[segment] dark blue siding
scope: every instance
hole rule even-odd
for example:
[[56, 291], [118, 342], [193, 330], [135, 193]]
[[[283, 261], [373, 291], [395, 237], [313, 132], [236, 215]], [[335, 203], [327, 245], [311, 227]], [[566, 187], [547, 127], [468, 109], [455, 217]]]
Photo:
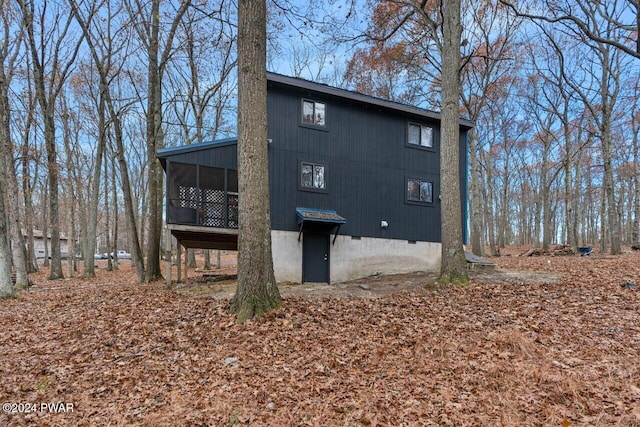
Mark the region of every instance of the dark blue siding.
[[[270, 145], [269, 147], [272, 229], [297, 231], [295, 207], [305, 207], [323, 209], [334, 209], [348, 220], [339, 233], [349, 235], [440, 242], [439, 163], [439, 123], [427, 119], [356, 103], [356, 102], [281, 86], [270, 83], [268, 100]], [[327, 193], [302, 191], [298, 189], [300, 161], [308, 161], [326, 164]], [[406, 177], [427, 179], [433, 181], [433, 204], [427, 206], [405, 203]], [[326, 103], [326, 128], [321, 130], [301, 125], [301, 102], [303, 98]], [[409, 121], [432, 126], [434, 130], [434, 148], [430, 150], [407, 147], [405, 143]], [[462, 128], [461, 147], [466, 151], [466, 137]], [[466, 168], [461, 164], [460, 175], [466, 180]], [[381, 219], [390, 223], [387, 229], [380, 228]], [[466, 165], [464, 154], [461, 162]], [[463, 185], [463, 196], [467, 188]]]
[[[329, 94], [322, 91], [316, 92], [271, 81], [268, 92], [269, 156], [270, 192], [272, 229], [298, 231], [296, 207], [336, 210], [348, 222], [340, 228], [340, 233], [345, 235], [440, 242], [440, 127], [437, 119]], [[201, 148], [180, 147], [161, 156], [162, 161], [188, 163], [237, 170], [237, 145], [230, 140], [217, 144], [201, 144]], [[302, 161], [326, 164], [326, 192], [304, 191], [300, 189], [300, 165]], [[418, 178], [433, 181], [433, 204], [421, 205], [406, 201], [407, 178]], [[326, 128], [320, 129], [301, 124], [303, 99], [326, 103]], [[427, 125], [433, 127], [433, 150], [408, 147], [406, 142], [409, 122]], [[467, 126], [461, 126], [460, 146], [461, 154], [460, 174], [464, 232], [466, 237]], [[388, 221], [388, 228], [380, 228], [381, 220]]]

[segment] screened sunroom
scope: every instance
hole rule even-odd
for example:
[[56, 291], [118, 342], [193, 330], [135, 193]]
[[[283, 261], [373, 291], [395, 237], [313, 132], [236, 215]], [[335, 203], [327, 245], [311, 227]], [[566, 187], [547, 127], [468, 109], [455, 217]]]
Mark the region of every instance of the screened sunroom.
[[167, 173], [167, 224], [175, 224], [196, 225], [209, 227], [228, 228], [238, 228], [238, 187], [237, 170], [176, 162], [169, 162]]

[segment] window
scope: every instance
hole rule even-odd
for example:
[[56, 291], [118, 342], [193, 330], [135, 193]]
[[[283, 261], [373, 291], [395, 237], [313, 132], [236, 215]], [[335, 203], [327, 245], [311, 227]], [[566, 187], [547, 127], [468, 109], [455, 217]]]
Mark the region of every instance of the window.
[[306, 100], [303, 100], [302, 105], [302, 123], [307, 124], [321, 126], [325, 127], [325, 104], [323, 103]]
[[412, 202], [427, 203], [433, 203], [433, 183], [429, 181], [413, 178], [407, 178], [407, 200]]
[[423, 147], [428, 148], [433, 148], [433, 130], [431, 127], [412, 123], [409, 123], [408, 136], [408, 143], [411, 145]]
[[325, 170], [325, 165], [312, 163], [303, 162], [301, 165], [301, 187], [305, 189], [311, 189], [324, 190], [326, 189]]

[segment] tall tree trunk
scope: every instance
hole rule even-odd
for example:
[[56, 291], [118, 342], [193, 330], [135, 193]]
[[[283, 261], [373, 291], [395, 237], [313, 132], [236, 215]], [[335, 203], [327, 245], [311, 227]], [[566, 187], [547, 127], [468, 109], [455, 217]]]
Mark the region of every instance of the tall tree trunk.
[[[21, 151], [22, 159], [22, 165], [21, 169], [22, 175], [22, 184], [25, 212], [33, 212], [32, 187], [30, 168], [29, 134], [32, 121], [33, 108], [33, 104], [31, 101], [26, 125], [23, 131], [23, 143]], [[33, 215], [25, 215], [25, 226], [27, 234], [26, 251], [27, 269], [29, 273], [37, 272], [37, 261], [35, 251], [33, 228]], [[34, 172], [35, 178], [33, 182], [37, 182], [38, 169], [37, 164]]]
[[74, 268], [75, 260], [75, 238], [74, 213], [73, 202], [69, 203], [69, 208], [67, 222], [67, 230], [68, 234], [67, 247], [67, 277], [73, 277]]
[[520, 202], [521, 208], [520, 213], [520, 217], [521, 226], [519, 243], [522, 245], [527, 244], [529, 241], [530, 230], [529, 229], [528, 215], [527, 214], [528, 208], [525, 191], [526, 190], [524, 178], [522, 176], [520, 179], [520, 194], [521, 192]]
[[575, 223], [574, 202], [573, 179], [572, 181], [573, 168], [571, 142], [572, 140], [567, 111], [568, 107], [567, 103], [565, 103], [564, 117], [563, 121], [565, 130], [564, 132], [565, 144], [565, 158], [564, 167], [565, 171], [564, 190], [566, 201], [566, 213], [565, 224], [566, 228], [567, 244], [571, 246], [575, 253], [577, 253], [577, 228]]
[[205, 250], [204, 253], [204, 264], [203, 269], [206, 270], [211, 270], [211, 263], [210, 250]]
[[[581, 163], [582, 154], [578, 153], [576, 160], [573, 167], [574, 173], [574, 183], [577, 183], [573, 188], [573, 199], [575, 202], [575, 208], [573, 212], [573, 232], [575, 236], [575, 242], [577, 247], [580, 243], [580, 235], [579, 230], [580, 218], [584, 215], [581, 211], [581, 204], [583, 207], [585, 203], [580, 203], [580, 195], [581, 185], [580, 183], [582, 178]], [[582, 246], [592, 242], [586, 242], [586, 237], [582, 233]]]
[[152, 0], [150, 34], [148, 52], [148, 93], [146, 125], [147, 153], [149, 164], [149, 212], [146, 253], [147, 261], [145, 281], [149, 282], [162, 279], [160, 260], [160, 252], [162, 217], [161, 211], [162, 177], [160, 165], [156, 155], [156, 150], [163, 147], [162, 110], [161, 74], [159, 54], [160, 0]]
[[95, 269], [94, 253], [98, 250], [96, 249], [97, 235], [98, 209], [101, 184], [101, 176], [104, 154], [106, 147], [107, 133], [105, 113], [106, 113], [105, 93], [108, 89], [102, 81], [101, 83], [98, 104], [98, 138], [96, 150], [96, 154], [91, 183], [89, 190], [88, 219], [86, 238], [84, 249], [85, 256], [84, 261], [84, 277], [89, 278], [96, 278]]
[[[5, 143], [9, 138], [8, 129], [5, 125], [8, 118], [9, 110], [5, 108], [4, 98], [0, 106], [0, 112], [2, 120], [0, 124], [0, 141], [3, 153], [0, 156], [0, 298], [13, 296], [13, 289], [11, 277], [11, 252], [9, 244], [9, 227], [5, 204], [6, 199], [5, 195], [7, 168], [5, 163], [7, 162], [6, 156], [11, 155], [12, 151], [7, 152], [4, 147]], [[0, 84], [4, 87], [4, 80]]]
[[104, 164], [105, 169], [104, 178], [106, 184], [105, 187], [104, 209], [105, 213], [105, 232], [104, 232], [106, 241], [107, 261], [107, 271], [112, 271], [113, 269], [112, 259], [110, 255], [112, 251], [111, 242], [111, 233], [109, 199], [109, 187], [108, 183], [109, 179], [109, 162], [106, 158]]
[[118, 244], [119, 225], [118, 214], [118, 208], [116, 171], [116, 167], [115, 160], [111, 157], [112, 169], [113, 172], [111, 178], [112, 195], [113, 217], [113, 249], [111, 253], [113, 258], [113, 268], [117, 270], [119, 269], [119, 261], [117, 256]]
[[542, 229], [543, 233], [542, 242], [542, 250], [549, 250], [552, 238], [552, 223], [551, 200], [551, 185], [549, 176], [549, 158], [551, 142], [547, 140], [551, 138], [550, 134], [545, 136], [542, 159], [541, 162], [540, 188], [542, 203]]
[[195, 254], [195, 250], [193, 249], [188, 249], [187, 253], [188, 255], [188, 267], [193, 269], [197, 268], [197, 266]]
[[[22, 13], [23, 25], [27, 35], [35, 89], [35, 95], [41, 110], [43, 126], [43, 133], [47, 156], [47, 169], [49, 212], [51, 231], [51, 259], [49, 279], [53, 280], [63, 278], [60, 244], [59, 192], [55, 116], [56, 99], [60, 93], [77, 55], [82, 41], [82, 37], [71, 43], [64, 37], [68, 35], [70, 20], [61, 19], [52, 21], [52, 28], [45, 29], [41, 28], [40, 38], [37, 38], [34, 29], [37, 24], [34, 19], [35, 2], [23, 0], [18, 0]], [[60, 62], [61, 49], [75, 44], [69, 51], [68, 62], [64, 64]], [[39, 25], [46, 25], [43, 21]], [[60, 37], [55, 40], [54, 35]]]
[[[610, 254], [621, 254], [620, 224], [618, 218], [618, 214], [616, 206], [614, 189], [615, 190], [613, 173], [612, 156], [612, 139], [611, 132], [610, 115], [603, 111], [602, 138], [602, 147], [604, 166], [604, 191], [606, 199], [606, 212], [610, 242]], [[603, 110], [606, 108], [603, 104]]]
[[503, 136], [503, 144], [505, 154], [503, 170], [503, 186], [501, 194], [501, 208], [499, 237], [500, 237], [498, 246], [502, 249], [507, 243], [508, 238], [507, 231], [509, 228], [509, 215], [511, 204], [509, 201], [509, 190], [510, 182], [509, 178], [510, 168], [510, 150], [508, 147], [509, 141], [505, 130], [502, 131], [506, 133]]
[[237, 290], [232, 302], [232, 308], [237, 314], [238, 323], [258, 316], [283, 305], [274, 275], [271, 242], [268, 170], [266, 52], [266, 0], [240, 0], [238, 6], [239, 19], [238, 58], [238, 162], [239, 185], [238, 272]]
[[488, 167], [486, 171], [487, 176], [486, 179], [484, 194], [485, 206], [485, 214], [487, 226], [489, 248], [491, 257], [496, 257], [500, 255], [499, 251], [496, 244], [496, 239], [494, 207], [494, 196], [493, 181], [492, 168]]
[[606, 181], [601, 189], [600, 208], [600, 221], [601, 225], [600, 232], [600, 252], [604, 254], [607, 250], [607, 245], [609, 233], [609, 227], [607, 219], [607, 200]]
[[535, 196], [535, 206], [533, 228], [533, 243], [535, 247], [540, 247], [541, 243], [541, 231], [540, 231], [542, 219], [543, 210], [542, 209], [543, 204], [542, 201], [542, 189], [539, 189], [538, 193]]
[[463, 246], [460, 181], [459, 174], [459, 161], [460, 157], [459, 130], [460, 69], [461, 7], [460, 0], [443, 0], [442, 101], [441, 144], [440, 148], [441, 158], [440, 174], [441, 178], [441, 233], [442, 257], [440, 275], [440, 283], [466, 283], [468, 279], [465, 256]]
[[[11, 253], [9, 245], [7, 219], [5, 205], [5, 196], [4, 192], [5, 184], [5, 174], [4, 170], [0, 170], [0, 298], [12, 297], [14, 294], [11, 277]], [[0, 135], [1, 138], [5, 135]]]
[[43, 200], [41, 205], [43, 213], [42, 226], [42, 235], [44, 251], [43, 258], [44, 256], [43, 265], [48, 268], [50, 265], [49, 247], [50, 247], [49, 241], [50, 241], [49, 223], [48, 194], [49, 194], [47, 190], [48, 185], [45, 180], [45, 182], [41, 191], [43, 196]]
[[470, 212], [471, 218], [471, 230], [470, 237], [472, 249], [472, 253], [479, 256], [484, 256], [484, 246], [482, 236], [482, 214], [480, 184], [480, 173], [477, 156], [476, 135], [475, 131], [471, 130], [469, 134], [470, 166], [471, 178], [470, 182], [471, 200]]
[[48, 108], [47, 104], [41, 102], [41, 106], [44, 112], [44, 136], [47, 154], [48, 176], [48, 195], [49, 207], [51, 255], [49, 280], [55, 280], [64, 278], [62, 267], [60, 240], [60, 217], [59, 213], [58, 180], [57, 150], [55, 134], [55, 125], [53, 108]]
[[[0, 71], [0, 145], [2, 152], [0, 155], [0, 167], [5, 175], [4, 183], [6, 194], [13, 195], [19, 194], [19, 190], [16, 172], [13, 157], [13, 146], [11, 138], [10, 120], [9, 89], [8, 85], [11, 76], [6, 76], [3, 67]], [[6, 197], [5, 213], [7, 217], [7, 225], [10, 237], [15, 246], [12, 249], [13, 263], [16, 275], [16, 279], [15, 286], [17, 290], [28, 287], [28, 276], [25, 246], [25, 241], [21, 226], [19, 201], [17, 197]]]
[[[125, 154], [122, 128], [122, 124], [119, 117], [116, 112], [109, 95], [107, 99], [114, 131], [117, 148], [117, 155], [118, 165], [120, 172], [124, 202], [125, 216], [129, 240], [128, 243], [130, 247], [129, 249], [132, 256], [132, 262], [135, 266], [138, 282], [142, 283], [145, 278], [145, 269], [141, 247], [138, 237], [138, 228], [135, 219], [133, 196], [131, 190], [131, 186]], [[159, 256], [159, 245], [158, 247], [158, 258]]]
[[66, 181], [68, 206], [67, 217], [67, 277], [72, 277], [74, 273], [76, 248], [75, 245], [75, 203], [78, 198], [76, 190], [74, 188], [73, 169], [74, 171], [73, 160], [73, 153], [71, 145], [71, 135], [70, 122], [71, 118], [65, 99], [61, 103], [63, 137], [63, 141], [65, 153], [65, 164], [68, 175]]
[[[146, 129], [146, 150], [148, 165], [148, 211], [146, 241], [146, 248], [147, 264], [144, 279], [148, 282], [162, 279], [160, 260], [160, 247], [162, 235], [162, 209], [163, 173], [159, 161], [156, 156], [157, 150], [164, 146], [164, 138], [162, 126], [162, 84], [164, 71], [171, 58], [176, 31], [186, 12], [191, 5], [191, 0], [183, 0], [179, 2], [179, 8], [171, 21], [169, 30], [160, 35], [160, 22], [167, 17], [160, 9], [161, 0], [151, 0], [149, 13], [141, 8], [139, 2], [125, 2], [130, 14], [135, 23], [135, 28], [140, 38], [145, 45], [148, 58]], [[161, 39], [165, 44], [161, 54], [159, 43]], [[135, 227], [129, 227], [130, 232], [134, 233]]]
[[632, 244], [637, 247], [640, 247], [640, 160], [638, 157], [640, 153], [639, 146], [639, 139], [638, 135], [640, 131], [634, 111], [632, 120], [633, 142], [633, 154], [634, 158], [633, 162], [634, 168], [633, 184], [634, 188], [633, 221]]

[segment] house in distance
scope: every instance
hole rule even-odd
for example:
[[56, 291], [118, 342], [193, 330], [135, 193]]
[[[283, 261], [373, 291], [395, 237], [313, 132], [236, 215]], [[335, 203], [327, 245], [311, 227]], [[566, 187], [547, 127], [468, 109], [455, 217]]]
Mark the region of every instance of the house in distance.
[[[272, 243], [276, 280], [296, 282], [338, 282], [376, 274], [435, 270], [439, 268], [441, 255], [440, 182], [440, 115], [434, 112], [292, 77], [268, 73], [268, 149]], [[213, 142], [161, 149], [158, 155], [166, 174], [166, 218], [168, 230], [184, 248], [221, 249], [237, 250], [238, 204], [237, 139], [226, 139]], [[463, 231], [466, 227], [467, 134], [473, 123], [461, 118], [459, 144]]]

